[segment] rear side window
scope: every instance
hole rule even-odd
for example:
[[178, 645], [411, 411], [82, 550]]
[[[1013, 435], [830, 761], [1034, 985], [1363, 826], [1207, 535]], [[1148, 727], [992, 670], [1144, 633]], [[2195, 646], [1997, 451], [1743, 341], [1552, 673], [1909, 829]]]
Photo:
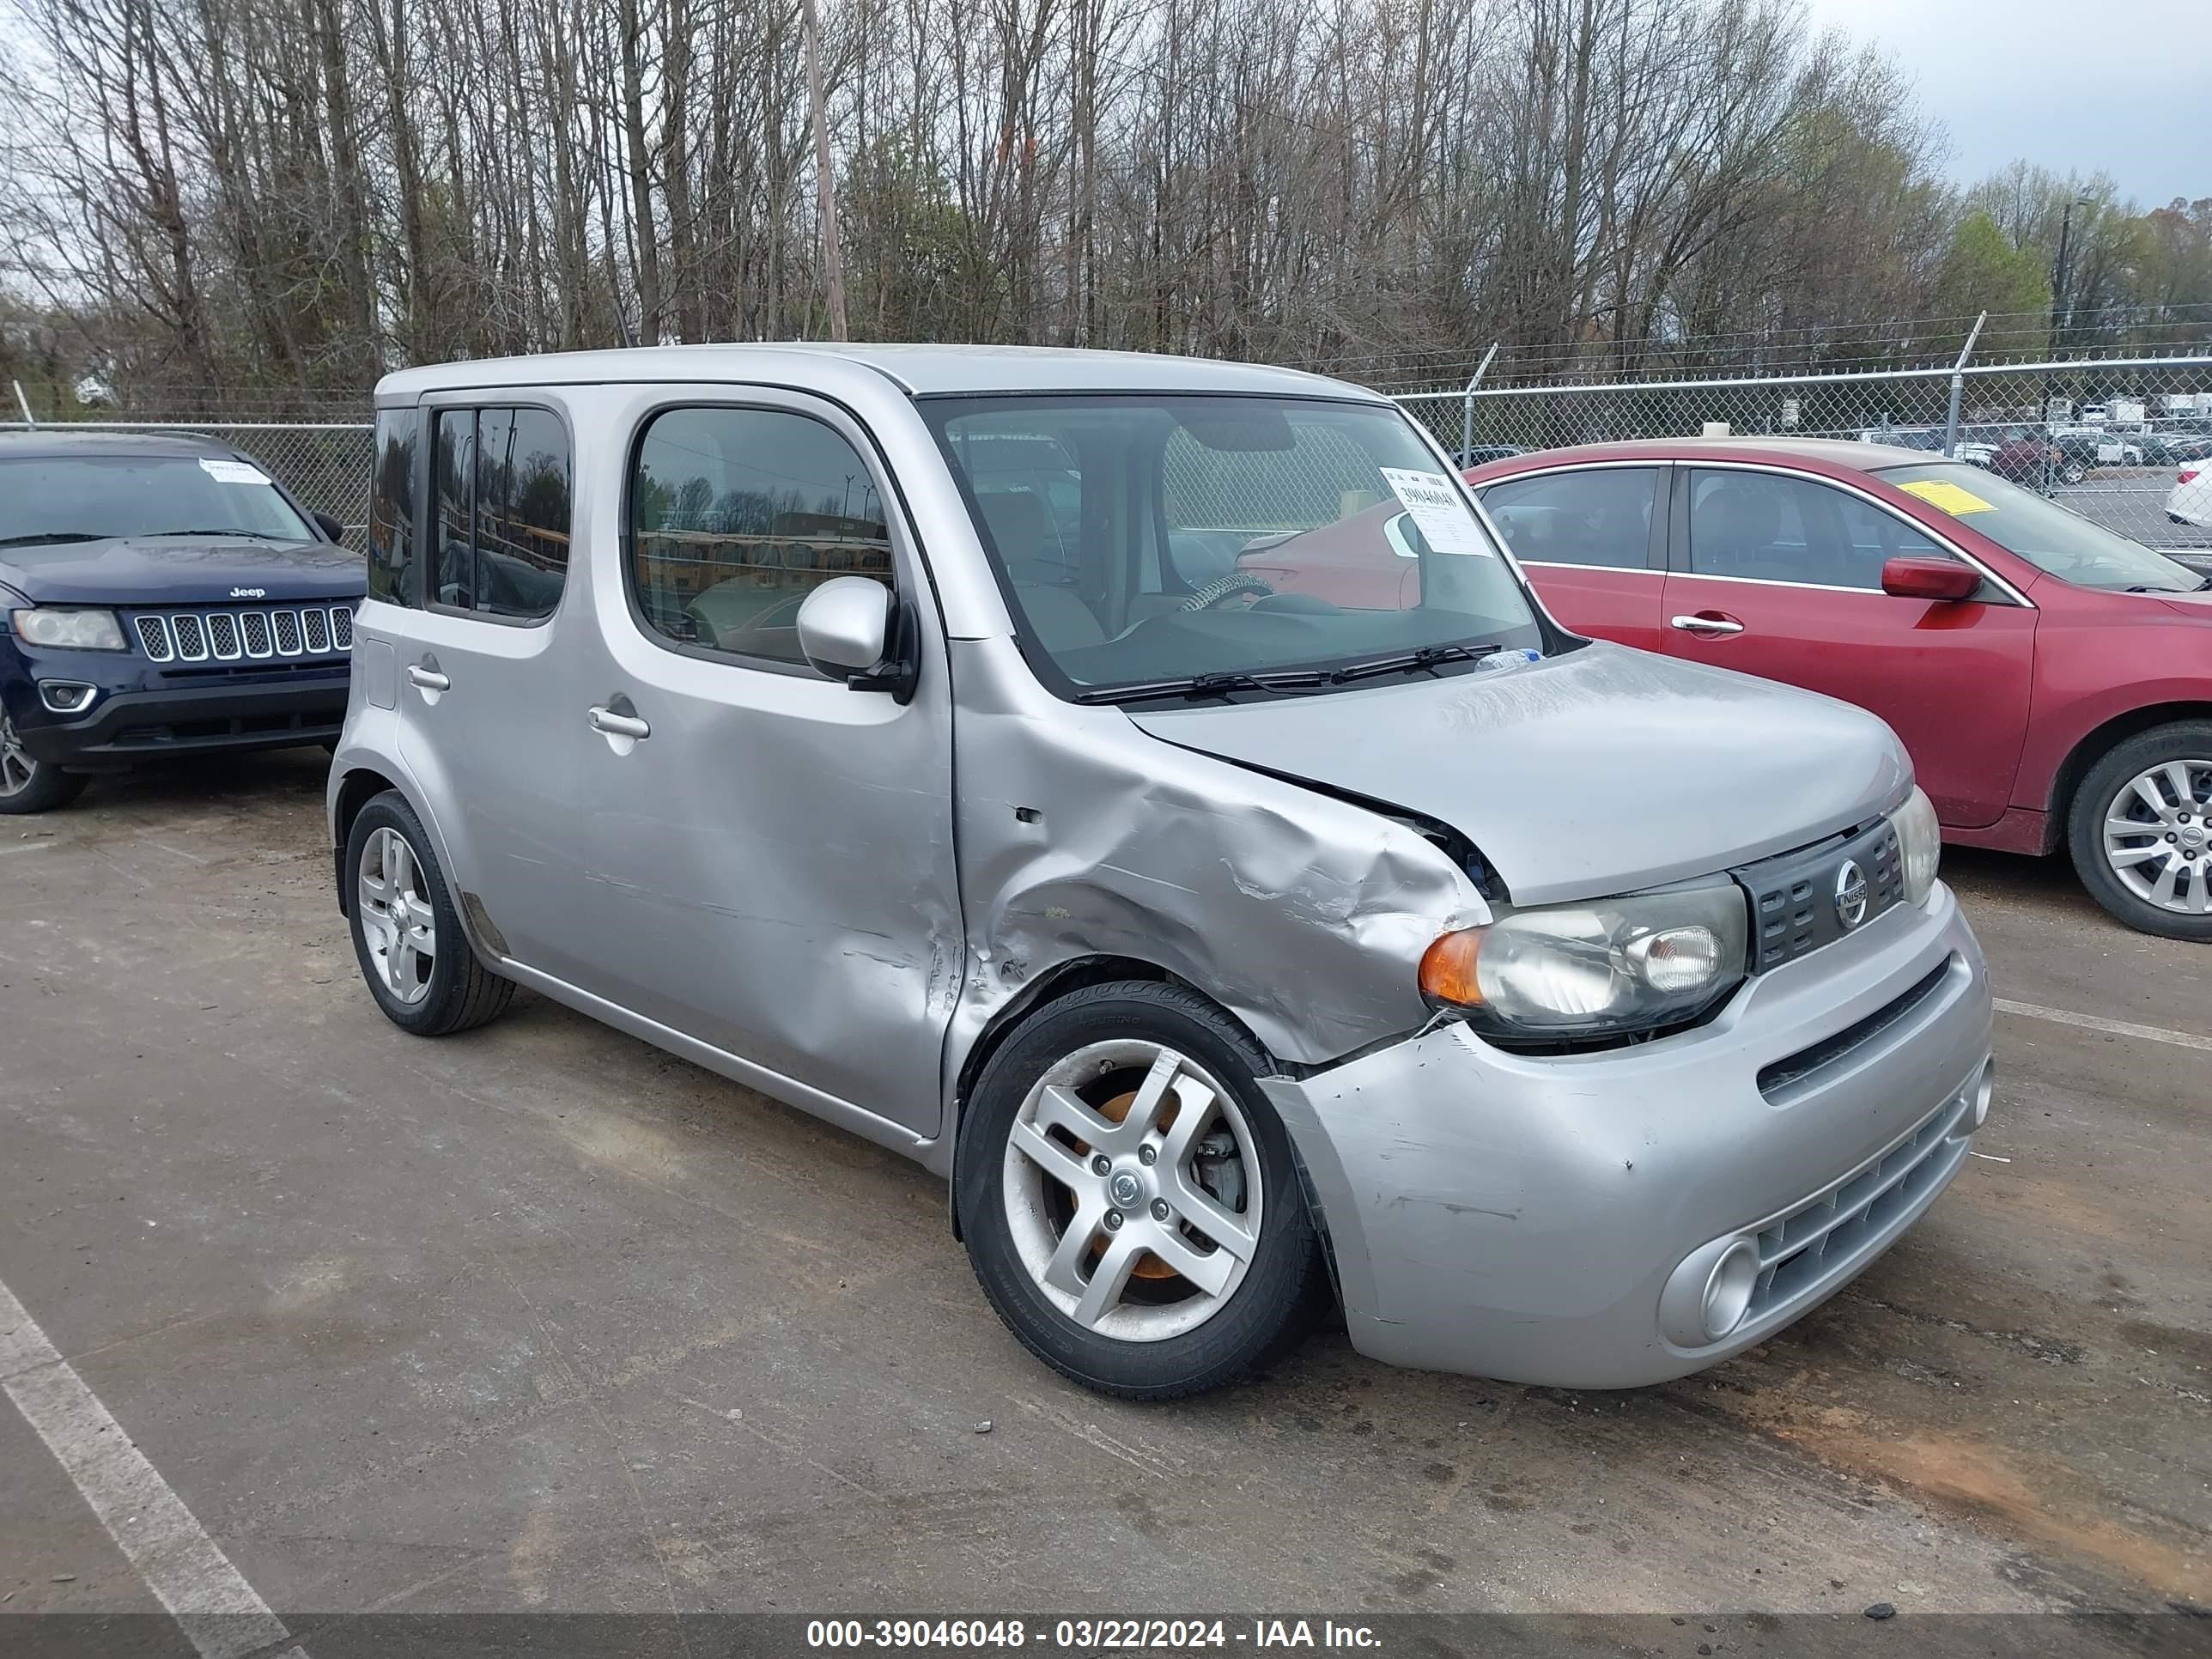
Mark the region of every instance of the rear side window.
[[1768, 472], [1693, 471], [1689, 515], [1689, 569], [1702, 575], [1880, 592], [1885, 561], [1900, 556], [1946, 558], [1953, 556], [1917, 527], [1877, 505], [1824, 483]]
[[629, 483], [630, 544], [625, 562], [638, 611], [652, 631], [677, 646], [804, 665], [796, 630], [797, 609], [812, 588], [837, 575], [862, 575], [893, 585], [893, 562], [884, 505], [866, 463], [841, 434], [811, 416], [775, 410], [705, 407], [668, 410], [651, 418], [639, 443]]
[[416, 496], [418, 416], [413, 410], [379, 410], [374, 435], [374, 471], [368, 528], [368, 595], [371, 599], [401, 605], [418, 605], [412, 574], [416, 541], [414, 513]]
[[433, 524], [435, 553], [433, 577], [438, 605], [477, 614], [522, 620], [549, 617], [559, 603], [569, 557], [571, 462], [567, 429], [550, 410], [501, 406], [471, 410], [441, 409], [434, 416]]
[[1661, 469], [1641, 467], [1582, 470], [1505, 481], [1483, 490], [1480, 500], [1517, 557], [1525, 562], [1629, 569], [1647, 568], [1655, 488]]

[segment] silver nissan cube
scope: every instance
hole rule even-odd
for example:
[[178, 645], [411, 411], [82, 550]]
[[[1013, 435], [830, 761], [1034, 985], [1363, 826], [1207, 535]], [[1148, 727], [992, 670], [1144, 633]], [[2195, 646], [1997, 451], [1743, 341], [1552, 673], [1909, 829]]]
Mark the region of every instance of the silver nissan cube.
[[1877, 718], [1818, 696], [1575, 636], [1550, 618], [1437, 444], [1385, 398], [1290, 371], [1154, 356], [997, 348], [729, 346], [559, 356], [408, 370], [378, 386], [369, 582], [328, 800], [339, 896], [370, 994], [403, 1031], [445, 1036], [496, 1017], [519, 984], [915, 1158], [951, 1182], [952, 1228], [1004, 1322], [1045, 1363], [1105, 1394], [1168, 1398], [1230, 1382], [1337, 1309], [1361, 1352], [1396, 1363], [1581, 1389], [1643, 1385], [1711, 1365], [1796, 1320], [1867, 1267], [1956, 1176], [1991, 1101], [1991, 1002], [1980, 950], [1937, 872], [1937, 823], [1897, 739]]

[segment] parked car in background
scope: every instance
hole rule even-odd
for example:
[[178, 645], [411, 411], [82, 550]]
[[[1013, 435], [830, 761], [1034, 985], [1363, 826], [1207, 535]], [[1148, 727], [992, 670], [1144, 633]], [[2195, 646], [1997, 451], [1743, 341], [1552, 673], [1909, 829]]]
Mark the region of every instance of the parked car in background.
[[[1990, 1108], [1991, 1002], [1979, 947], [1936, 872], [1937, 826], [1895, 736], [1859, 709], [1565, 634], [1538, 606], [1438, 448], [1390, 401], [1304, 374], [1147, 356], [965, 348], [696, 346], [448, 365], [389, 375], [376, 390], [377, 490], [355, 690], [327, 795], [338, 890], [368, 992], [395, 1026], [428, 1037], [483, 1024], [520, 983], [921, 1161], [951, 1180], [955, 1222], [988, 1299], [1022, 1344], [1078, 1382], [1120, 1396], [1163, 1399], [1227, 1382], [1286, 1346], [1336, 1291], [1356, 1348], [1392, 1362], [1583, 1388], [1638, 1385], [1705, 1367], [1778, 1330], [1849, 1282], [1940, 1194]], [[1370, 566], [1413, 565], [1419, 594], [1337, 605], [1238, 569], [1239, 553], [1354, 521]], [[460, 608], [489, 546], [548, 549], [523, 601]], [[513, 465], [453, 465], [489, 446]]]
[[328, 515], [309, 513], [246, 453], [210, 440], [36, 430], [0, 439], [0, 813], [33, 813], [67, 804], [92, 775], [153, 759], [335, 740], [346, 704], [355, 610], [365, 589], [363, 559], [339, 544], [343, 527]]
[[2039, 428], [2017, 427], [2007, 429], [1995, 442], [1985, 469], [2005, 479], [2039, 489], [2046, 489], [2051, 482], [2075, 485], [2085, 481], [2091, 462], [2050, 441]]
[[2172, 466], [2212, 458], [2212, 434], [2167, 428], [2150, 433], [2139, 441], [2146, 465]]
[[1522, 447], [1510, 445], [1476, 446], [1460, 451], [1455, 458], [1455, 464], [1465, 469], [1519, 455], [1526, 452]]
[[2184, 465], [2177, 472], [2176, 481], [2166, 501], [2165, 509], [2168, 518], [2175, 522], [2202, 527], [2212, 527], [2212, 461], [2195, 461]]
[[[1904, 450], [1814, 440], [1672, 440], [1545, 453], [1481, 469], [1471, 477], [1485, 505], [1559, 618], [1577, 629], [1700, 664], [1728, 667], [1826, 692], [1881, 714], [1904, 739], [1950, 841], [2027, 854], [2067, 849], [2092, 895], [2130, 927], [2182, 939], [2212, 939], [2212, 580], [1999, 477]], [[2191, 494], [2181, 507], [2205, 513], [2212, 498]]]
[[2100, 427], [2081, 426], [2060, 426], [2049, 428], [2047, 438], [2062, 453], [2091, 466], [2142, 465], [2144, 453], [2134, 438], [2123, 436]]

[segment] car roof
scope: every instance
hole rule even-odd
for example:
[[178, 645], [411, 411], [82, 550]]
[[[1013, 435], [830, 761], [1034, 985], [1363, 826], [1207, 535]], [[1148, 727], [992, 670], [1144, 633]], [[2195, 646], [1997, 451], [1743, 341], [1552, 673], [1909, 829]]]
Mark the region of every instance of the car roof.
[[188, 432], [157, 433], [106, 430], [87, 431], [62, 425], [0, 433], [0, 459], [44, 459], [70, 456], [166, 457], [233, 456], [238, 453], [233, 446], [204, 434]]
[[1778, 460], [1834, 469], [1872, 471], [1900, 465], [1940, 464], [1944, 459], [1939, 453], [1855, 440], [1752, 436], [1659, 438], [1597, 444], [1539, 451], [1487, 465], [1483, 470], [1486, 477], [1504, 477], [1571, 464], [1605, 461]]
[[795, 376], [799, 384], [819, 383], [825, 370], [888, 380], [910, 396], [1054, 392], [1143, 392], [1321, 396], [1387, 402], [1372, 391], [1301, 371], [1155, 354], [999, 345], [794, 344], [698, 344], [554, 354], [458, 362], [402, 370], [385, 376], [375, 390], [379, 402], [398, 402], [426, 392], [505, 386], [673, 381], [774, 382]]

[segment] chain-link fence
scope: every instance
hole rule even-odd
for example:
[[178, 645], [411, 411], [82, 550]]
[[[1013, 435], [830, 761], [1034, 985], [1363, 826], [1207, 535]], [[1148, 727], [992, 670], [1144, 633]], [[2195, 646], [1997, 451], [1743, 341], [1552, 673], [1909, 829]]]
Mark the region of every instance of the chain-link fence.
[[[2212, 354], [1856, 373], [1604, 382], [1567, 380], [1399, 394], [1399, 402], [1472, 465], [1502, 452], [1727, 430], [1732, 435], [1856, 439], [1944, 454], [2029, 484], [2107, 528], [2212, 568]], [[371, 428], [363, 422], [67, 422], [69, 429], [204, 434], [250, 453], [309, 507], [337, 516], [359, 546], [371, 472]], [[1216, 495], [1232, 480], [1205, 480]]]
[[1646, 438], [1716, 434], [1861, 440], [1952, 457], [2043, 490], [2075, 512], [2131, 538], [2212, 566], [2212, 486], [2197, 481], [2212, 476], [2212, 354], [1858, 373], [1597, 383], [1577, 381], [1468, 387], [1449, 392], [1399, 394], [1399, 401], [1452, 451], [1475, 465], [1503, 453]]
[[94, 432], [205, 437], [229, 446], [253, 458], [267, 472], [285, 485], [310, 510], [327, 512], [346, 526], [348, 544], [362, 549], [362, 532], [370, 486], [373, 428], [364, 423], [73, 422], [31, 427], [21, 422], [0, 422], [0, 431]]

